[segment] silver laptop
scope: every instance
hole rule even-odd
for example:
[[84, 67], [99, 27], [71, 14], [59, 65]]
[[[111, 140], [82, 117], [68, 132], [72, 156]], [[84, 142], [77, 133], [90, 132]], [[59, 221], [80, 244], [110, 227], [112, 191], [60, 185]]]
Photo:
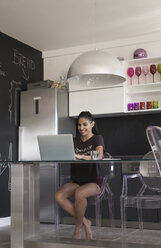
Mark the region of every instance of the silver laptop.
[[52, 161], [59, 160], [75, 160], [75, 154], [74, 150], [73, 139], [72, 134], [60, 134], [58, 135], [43, 135], [37, 136], [39, 147], [41, 160], [47, 160], [45, 161], [52, 160]]

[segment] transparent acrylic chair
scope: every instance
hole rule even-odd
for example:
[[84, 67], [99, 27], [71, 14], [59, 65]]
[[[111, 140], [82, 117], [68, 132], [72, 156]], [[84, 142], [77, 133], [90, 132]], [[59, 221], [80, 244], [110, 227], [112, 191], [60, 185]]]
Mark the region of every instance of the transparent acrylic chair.
[[[123, 235], [126, 235], [126, 221], [127, 217], [126, 215], [126, 211], [128, 207], [137, 208], [139, 227], [142, 231], [143, 229], [143, 217], [142, 213], [143, 209], [157, 209], [161, 208], [161, 180], [158, 168], [152, 151], [150, 151], [145, 155], [140, 163], [139, 170], [138, 174], [126, 175], [123, 176], [123, 180], [122, 193], [120, 197], [121, 221], [122, 231], [123, 231]], [[128, 194], [130, 190], [129, 186], [129, 182], [137, 179], [137, 185], [139, 180], [139, 182], [141, 186], [135, 195]]]
[[[110, 184], [113, 178], [115, 177], [114, 172], [114, 166], [112, 161], [107, 163], [110, 163], [110, 170], [107, 175], [105, 175], [106, 171], [106, 164], [105, 167], [105, 171], [101, 173], [104, 174], [103, 178], [103, 182], [101, 187], [101, 191], [100, 194], [94, 197], [92, 197], [88, 198], [88, 204], [92, 205], [96, 205], [95, 206], [96, 226], [99, 227], [101, 226], [102, 216], [102, 202], [103, 200], [107, 200], [108, 202], [109, 218], [111, 223], [111, 227], [114, 227], [114, 196], [112, 191], [110, 187]], [[112, 156], [108, 153], [107, 152], [105, 153], [106, 157], [112, 158]], [[100, 171], [102, 168], [102, 164], [100, 167]]]
[[156, 161], [160, 176], [161, 176], [161, 127], [155, 126], [148, 126], [146, 130], [146, 134], [150, 145], [155, 158], [155, 162]]
[[[115, 177], [114, 172], [114, 166], [112, 161], [110, 162], [108, 160], [108, 164], [110, 163], [110, 169], [107, 175], [104, 175], [102, 181], [101, 191], [99, 195], [93, 197], [89, 197], [88, 200], [88, 205], [95, 205], [95, 211], [96, 227], [100, 227], [102, 222], [102, 202], [103, 200], [107, 200], [108, 202], [109, 216], [110, 222], [112, 227], [114, 227], [114, 198], [113, 193], [111, 190], [110, 186], [109, 186], [113, 178]], [[62, 175], [61, 174], [60, 185], [62, 185], [65, 183], [70, 182], [70, 176], [66, 176]], [[105, 152], [105, 157], [111, 158], [112, 160], [112, 157], [109, 153]], [[105, 174], [106, 170], [105, 168], [105, 170], [100, 173]], [[101, 165], [99, 169], [101, 170]], [[105, 162], [106, 164], [106, 161]], [[105, 166], [106, 168], [106, 165]]]

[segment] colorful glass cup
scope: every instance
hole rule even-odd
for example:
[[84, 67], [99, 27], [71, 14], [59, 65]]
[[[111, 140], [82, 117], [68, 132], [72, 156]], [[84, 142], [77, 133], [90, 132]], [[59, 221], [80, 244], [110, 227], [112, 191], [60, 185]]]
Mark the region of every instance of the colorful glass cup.
[[156, 108], [158, 108], [158, 101], [154, 100], [153, 102], [153, 106], [154, 110]]
[[147, 101], [146, 104], [146, 108], [148, 109], [152, 109], [153, 103], [152, 105], [152, 101]]
[[145, 102], [140, 102], [140, 110], [144, 110], [145, 108]]
[[134, 102], [134, 110], [139, 110], [139, 102]]
[[156, 72], [156, 65], [155, 64], [151, 64], [150, 67], [150, 71], [153, 77], [153, 84], [154, 82], [154, 75]]
[[127, 74], [130, 78], [130, 85], [132, 85], [132, 78], [134, 74], [134, 70], [133, 67], [129, 67], [127, 70]]
[[138, 78], [138, 85], [139, 83], [139, 78], [141, 74], [141, 68], [142, 67], [139, 66], [135, 67], [135, 73]]
[[134, 107], [134, 104], [132, 103], [128, 103], [127, 106], [128, 111], [132, 111]]

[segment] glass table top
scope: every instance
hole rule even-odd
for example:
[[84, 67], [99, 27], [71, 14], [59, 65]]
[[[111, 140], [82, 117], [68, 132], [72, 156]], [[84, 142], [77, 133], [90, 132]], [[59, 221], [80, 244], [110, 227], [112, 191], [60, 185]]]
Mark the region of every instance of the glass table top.
[[110, 162], [118, 163], [122, 162], [126, 163], [130, 162], [135, 163], [135, 162], [137, 163], [143, 161], [153, 161], [156, 159], [152, 158], [143, 158], [143, 156], [141, 155], [136, 155], [131, 156], [130, 155], [126, 156], [121, 156], [110, 158], [104, 158], [101, 160], [8, 160], [0, 161], [0, 163], [10, 163], [14, 164], [23, 163], [45, 163], [43, 162], [48, 163], [80, 163], [84, 164], [82, 163], [97, 163], [102, 164]]

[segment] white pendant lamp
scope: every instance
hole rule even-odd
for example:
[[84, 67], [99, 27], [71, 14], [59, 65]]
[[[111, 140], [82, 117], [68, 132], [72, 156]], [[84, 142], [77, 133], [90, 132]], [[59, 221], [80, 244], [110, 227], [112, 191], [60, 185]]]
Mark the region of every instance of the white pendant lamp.
[[125, 76], [122, 68], [121, 63], [118, 59], [111, 55], [105, 52], [97, 50], [92, 50], [94, 51], [89, 51], [84, 53], [77, 57], [71, 65], [68, 72], [67, 76], [67, 80], [69, 84], [80, 84], [82, 89], [85, 88], [94, 88], [92, 87], [99, 88], [109, 86], [111, 86], [122, 83], [125, 81]]

